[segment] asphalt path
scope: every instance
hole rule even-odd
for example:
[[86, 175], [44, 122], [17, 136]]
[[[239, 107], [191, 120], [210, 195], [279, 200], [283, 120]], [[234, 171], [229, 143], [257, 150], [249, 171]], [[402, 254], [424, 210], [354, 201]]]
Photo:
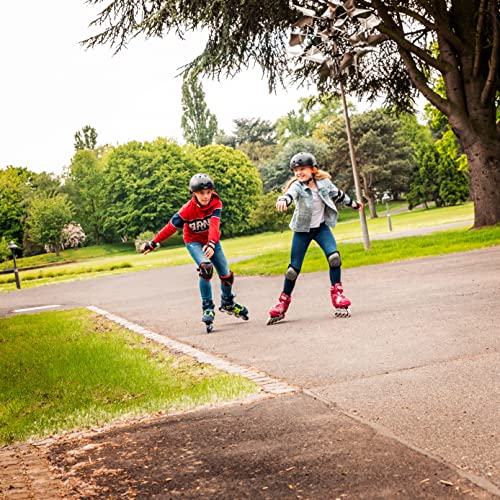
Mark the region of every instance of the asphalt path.
[[411, 448], [439, 459], [500, 488], [500, 334], [500, 246], [474, 251], [343, 270], [345, 294], [353, 300], [352, 317], [348, 319], [335, 318], [330, 303], [327, 271], [300, 275], [286, 321], [266, 327], [267, 311], [275, 302], [282, 286], [282, 277], [237, 277], [235, 283], [236, 298], [250, 309], [250, 322], [217, 313], [213, 334], [207, 335], [202, 324], [196, 273], [193, 265], [174, 267], [22, 290], [0, 295], [0, 316], [11, 315], [15, 309], [58, 304], [63, 308], [94, 305], [140, 324], [152, 330], [245, 366], [253, 367], [302, 388], [304, 392]]

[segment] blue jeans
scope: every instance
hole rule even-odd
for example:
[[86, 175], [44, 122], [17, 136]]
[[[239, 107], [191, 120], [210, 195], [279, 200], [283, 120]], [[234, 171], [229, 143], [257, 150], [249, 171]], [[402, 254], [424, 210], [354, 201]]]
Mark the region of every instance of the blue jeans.
[[[186, 247], [191, 256], [198, 266], [202, 262], [212, 262], [213, 265], [219, 277], [224, 276], [228, 276], [230, 273], [227, 260], [224, 253], [220, 242], [217, 242], [214, 249], [214, 254], [211, 259], [207, 258], [203, 251], [204, 244], [196, 242], [186, 243]], [[200, 277], [199, 280], [199, 287], [203, 303], [213, 302], [211, 280], [207, 280]], [[232, 300], [232, 286], [223, 284], [221, 280], [221, 294], [223, 299], [228, 300]]]
[[[331, 254], [338, 250], [335, 239], [329, 227], [324, 222], [317, 228], [312, 228], [307, 232], [294, 232], [291, 250], [291, 260], [290, 265], [298, 272], [300, 272], [306, 252], [312, 240], [316, 241], [327, 257]], [[336, 268], [329, 267], [329, 272], [330, 282], [333, 285], [341, 281], [341, 272], [340, 267]], [[296, 281], [285, 278], [283, 292], [290, 296], [294, 288]]]

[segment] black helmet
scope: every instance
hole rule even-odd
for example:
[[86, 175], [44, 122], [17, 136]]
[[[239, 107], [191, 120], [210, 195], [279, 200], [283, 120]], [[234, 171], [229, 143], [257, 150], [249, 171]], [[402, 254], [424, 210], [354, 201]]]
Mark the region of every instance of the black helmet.
[[191, 193], [206, 189], [215, 189], [214, 183], [210, 176], [206, 174], [202, 173], [198, 173], [193, 176], [190, 181], [189, 185]]
[[293, 156], [290, 162], [290, 169], [293, 170], [294, 168], [304, 166], [317, 167], [317, 163], [315, 157], [311, 153], [303, 152], [299, 152]]

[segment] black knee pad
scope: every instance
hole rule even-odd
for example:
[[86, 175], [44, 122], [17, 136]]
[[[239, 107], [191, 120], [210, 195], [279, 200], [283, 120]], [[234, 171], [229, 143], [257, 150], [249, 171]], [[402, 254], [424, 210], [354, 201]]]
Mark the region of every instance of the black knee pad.
[[232, 285], [234, 281], [234, 275], [232, 271], [230, 271], [229, 275], [225, 276], [220, 276], [220, 279], [223, 285], [228, 286], [232, 286]]
[[337, 251], [332, 253], [327, 256], [328, 261], [331, 268], [339, 268], [341, 265], [341, 260], [340, 253]]
[[295, 268], [290, 264], [287, 269], [286, 273], [285, 274], [285, 278], [291, 281], [295, 281], [297, 278], [300, 272], [300, 270], [298, 270]]
[[205, 280], [209, 280], [212, 278], [213, 274], [213, 264], [210, 262], [201, 262], [198, 269], [200, 277]]

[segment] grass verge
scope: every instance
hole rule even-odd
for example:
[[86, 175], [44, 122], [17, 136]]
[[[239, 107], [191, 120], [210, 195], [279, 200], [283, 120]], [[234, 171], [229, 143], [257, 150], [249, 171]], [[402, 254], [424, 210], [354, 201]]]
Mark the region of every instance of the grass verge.
[[[21, 287], [26, 288], [68, 281], [80, 280], [185, 264], [192, 264], [192, 260], [183, 245], [178, 247], [164, 246], [146, 256], [142, 255], [123, 245], [100, 245], [61, 252], [60, 258], [64, 260], [76, 260], [77, 262], [44, 269], [27, 270], [20, 273]], [[471, 202], [460, 206], [425, 209], [420, 208], [407, 212], [395, 213], [392, 217], [394, 232], [437, 226], [450, 223], [464, 222], [473, 220], [473, 206]], [[283, 232], [272, 232], [223, 240], [224, 251], [228, 258], [266, 254], [277, 252], [288, 252], [292, 235], [288, 229]], [[340, 214], [340, 222], [334, 230], [337, 242], [361, 237], [359, 214], [349, 209], [343, 209]], [[389, 232], [386, 216], [368, 220], [369, 233], [371, 237]], [[44, 262], [49, 263], [54, 254], [42, 256], [30, 257], [18, 260], [19, 267], [26, 267]], [[14, 274], [0, 275], [0, 292], [13, 291], [16, 287]], [[176, 235], [171, 243], [179, 243], [175, 239], [181, 238]], [[458, 248], [454, 251], [467, 250]], [[4, 267], [10, 267], [5, 262]]]
[[[500, 225], [494, 227], [477, 230], [456, 230], [444, 231], [424, 236], [407, 237], [388, 240], [372, 240], [370, 252], [365, 251], [362, 243], [340, 243], [339, 247], [342, 257], [342, 267], [345, 268], [391, 262], [433, 255], [441, 255], [455, 252], [466, 251], [500, 244]], [[231, 267], [236, 274], [243, 275], [261, 275], [280, 274], [284, 272], [289, 261], [289, 249], [269, 251], [250, 259], [233, 263]], [[307, 254], [302, 270], [304, 272], [313, 272], [327, 269], [326, 259], [320, 248], [313, 242], [310, 250]]]
[[120, 417], [132, 417], [157, 412], [192, 408], [209, 403], [234, 400], [259, 391], [258, 386], [245, 378], [221, 372], [208, 365], [198, 363], [187, 357], [173, 356], [160, 346], [85, 309], [77, 309], [69, 311], [49, 312], [0, 319], [0, 445], [33, 438], [42, 438], [56, 433], [102, 425]]

